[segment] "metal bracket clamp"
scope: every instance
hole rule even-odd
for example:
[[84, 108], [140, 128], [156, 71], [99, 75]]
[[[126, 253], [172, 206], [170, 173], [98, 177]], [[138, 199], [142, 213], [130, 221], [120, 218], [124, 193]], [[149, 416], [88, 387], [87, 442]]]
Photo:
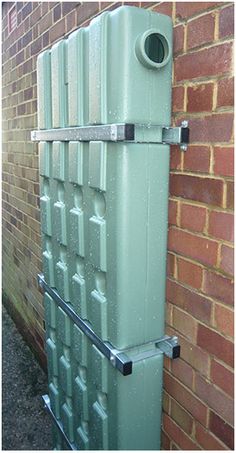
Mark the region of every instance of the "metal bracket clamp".
[[156, 345], [165, 355], [171, 359], [175, 359], [179, 357], [180, 355], [180, 346], [178, 342], [178, 337], [175, 336], [171, 337], [165, 336], [156, 343]]
[[126, 142], [141, 143], [172, 144], [179, 145], [182, 150], [186, 151], [189, 140], [189, 130], [187, 121], [183, 121], [180, 127], [167, 127], [158, 125], [140, 124], [125, 124], [127, 123], [115, 124], [97, 125], [73, 127], [42, 130], [36, 130], [31, 132], [31, 141], [79, 141], [83, 142], [96, 141]]
[[184, 120], [186, 121], [182, 121], [181, 126], [177, 127], [164, 127], [163, 130], [163, 143], [165, 143], [175, 145], [179, 145], [182, 151], [186, 151], [189, 143], [189, 132], [188, 121]]
[[130, 375], [132, 372], [133, 363], [142, 360], [159, 353], [163, 353], [173, 359], [179, 357], [180, 353], [180, 348], [177, 337], [172, 337], [166, 336], [148, 343], [130, 348], [125, 350], [119, 350], [113, 347], [113, 345], [107, 341], [103, 341], [93, 330], [87, 321], [83, 320], [73, 309], [70, 304], [65, 302], [60, 296], [57, 291], [49, 286], [46, 282], [42, 274], [38, 274], [38, 283], [40, 288], [48, 293], [57, 304], [72, 320], [80, 329], [111, 363], [117, 369], [125, 376]]
[[74, 450], [78, 450], [75, 444], [70, 442], [70, 441], [64, 431], [63, 426], [60, 420], [57, 419], [51, 408], [50, 399], [48, 395], [43, 395], [42, 398], [44, 404], [44, 408], [47, 410], [51, 417], [53, 422], [54, 422], [64, 439], [64, 440], [69, 448], [69, 449]]

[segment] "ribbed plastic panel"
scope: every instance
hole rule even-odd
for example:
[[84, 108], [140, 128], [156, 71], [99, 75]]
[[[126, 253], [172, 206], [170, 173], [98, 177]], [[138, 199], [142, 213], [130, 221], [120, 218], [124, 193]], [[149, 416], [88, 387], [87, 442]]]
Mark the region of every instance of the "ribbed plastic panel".
[[[164, 335], [164, 317], [169, 156], [169, 146], [157, 144], [117, 143], [95, 141], [87, 142], [40, 142], [41, 218], [43, 241], [43, 270], [46, 281], [84, 319], [88, 320], [98, 336], [120, 349], [140, 346]], [[60, 128], [90, 124], [133, 123], [170, 125], [172, 44], [172, 26], [169, 17], [132, 7], [122, 7], [112, 12], [106, 12], [93, 20], [88, 28], [78, 30], [40, 55], [38, 59], [38, 129]], [[151, 449], [159, 449], [160, 442], [162, 377], [163, 353], [136, 363], [130, 376], [122, 376], [85, 336], [62, 309], [58, 307], [49, 295], [45, 293], [46, 323], [46, 341], [49, 375], [49, 392], [52, 410], [60, 421], [69, 440], [80, 449]], [[55, 448], [63, 449], [60, 433], [55, 433]]]

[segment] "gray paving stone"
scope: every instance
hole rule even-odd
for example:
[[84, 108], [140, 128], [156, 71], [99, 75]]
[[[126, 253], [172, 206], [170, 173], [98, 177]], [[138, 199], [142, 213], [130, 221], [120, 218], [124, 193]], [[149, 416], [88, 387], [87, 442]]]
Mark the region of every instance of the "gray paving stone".
[[47, 377], [39, 365], [31, 351], [22, 338], [11, 318], [3, 306], [2, 313], [2, 450], [52, 450], [51, 423], [50, 417], [43, 408], [41, 396], [47, 392]]

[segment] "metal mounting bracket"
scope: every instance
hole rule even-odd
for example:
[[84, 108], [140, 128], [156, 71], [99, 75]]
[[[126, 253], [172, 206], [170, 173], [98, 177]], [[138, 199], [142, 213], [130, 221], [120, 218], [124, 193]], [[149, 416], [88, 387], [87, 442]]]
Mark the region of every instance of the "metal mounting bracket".
[[103, 341], [92, 329], [88, 321], [82, 319], [73, 309], [71, 305], [63, 300], [56, 290], [50, 287], [45, 280], [43, 274], [38, 274], [38, 283], [40, 288], [48, 293], [53, 299], [64, 311], [97, 348], [102, 352], [105, 357], [107, 357], [111, 364], [121, 372], [125, 376], [126, 376], [132, 373], [132, 365], [136, 362], [157, 354], [163, 353], [170, 358], [174, 359], [180, 356], [180, 348], [177, 337], [172, 337], [166, 336], [148, 343], [123, 350], [119, 350], [113, 347], [113, 345], [107, 341]]
[[44, 404], [44, 408], [47, 410], [51, 417], [53, 421], [57, 427], [64, 439], [70, 450], [78, 450], [75, 444], [70, 442], [67, 436], [64, 431], [62, 423], [56, 417], [53, 412], [51, 408], [50, 399], [48, 395], [43, 395], [42, 398]]
[[158, 125], [140, 124], [129, 124], [123, 123], [117, 124], [95, 125], [63, 128], [42, 130], [36, 130], [31, 132], [31, 141], [79, 141], [83, 142], [96, 141], [127, 142], [142, 143], [171, 144], [179, 145], [182, 151], [186, 151], [189, 140], [189, 130], [187, 121], [183, 121], [180, 127], [167, 127]]

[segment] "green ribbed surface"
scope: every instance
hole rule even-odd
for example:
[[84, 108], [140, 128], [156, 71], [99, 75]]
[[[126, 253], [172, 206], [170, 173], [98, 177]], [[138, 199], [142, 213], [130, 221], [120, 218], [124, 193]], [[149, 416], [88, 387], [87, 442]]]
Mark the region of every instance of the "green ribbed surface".
[[[123, 349], [145, 343], [164, 335], [164, 317], [169, 151], [168, 145], [93, 142], [87, 143], [53, 141], [53, 143], [40, 142], [41, 216], [43, 239], [43, 271], [46, 280], [81, 317], [89, 321], [97, 334], [118, 348]], [[40, 55], [38, 59], [39, 103], [39, 129], [117, 122], [143, 123], [170, 125], [171, 61], [158, 69], [149, 69], [136, 49], [141, 36], [149, 30], [163, 34], [169, 43], [169, 52], [172, 53], [172, 26], [169, 17], [132, 7], [122, 7], [112, 12], [103, 14], [91, 22], [88, 28], [78, 30]], [[46, 319], [46, 342], [49, 376], [49, 394], [53, 411], [62, 424], [69, 439], [80, 449], [148, 449], [155, 450], [160, 448], [161, 403], [163, 354], [136, 363], [130, 376], [123, 377], [92, 344], [46, 293], [45, 297]], [[55, 431], [55, 447], [60, 450], [64, 447], [61, 436]]]

